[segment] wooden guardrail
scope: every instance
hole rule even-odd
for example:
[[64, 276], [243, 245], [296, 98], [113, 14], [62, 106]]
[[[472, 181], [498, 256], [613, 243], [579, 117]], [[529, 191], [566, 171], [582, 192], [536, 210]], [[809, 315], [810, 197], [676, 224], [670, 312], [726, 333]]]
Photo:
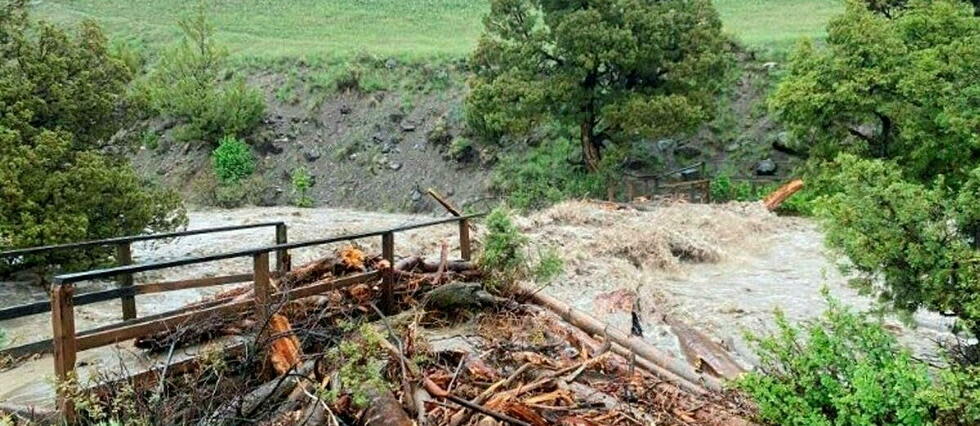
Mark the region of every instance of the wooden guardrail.
[[[389, 312], [394, 306], [394, 275], [391, 267], [384, 270], [364, 273], [281, 292], [274, 292], [270, 282], [269, 253], [274, 252], [288, 260], [288, 250], [381, 236], [382, 257], [394, 266], [394, 235], [399, 232], [450, 223], [458, 223], [460, 254], [465, 261], [471, 258], [469, 220], [484, 214], [474, 214], [414, 224], [377, 231], [268, 246], [225, 253], [130, 265], [56, 276], [53, 280], [51, 300], [54, 363], [57, 378], [60, 383], [73, 377], [77, 352], [112, 344], [213, 316], [221, 316], [253, 309], [260, 316], [268, 314], [268, 307], [273, 304], [306, 297], [381, 278], [382, 308]], [[254, 284], [254, 296], [251, 300], [237, 301], [217, 301], [189, 310], [185, 309], [168, 312], [141, 319], [135, 319], [78, 333], [75, 328], [74, 307], [79, 297], [86, 296], [91, 300], [107, 300], [121, 294], [132, 296], [160, 291], [170, 291], [221, 284], [223, 280], [207, 279], [136, 285], [78, 296], [74, 296], [74, 283], [140, 273], [240, 257], [252, 257], [253, 271], [249, 276]], [[74, 407], [64, 388], [58, 387], [58, 407], [67, 422], [74, 420]], [[288, 263], [281, 272], [288, 270]]]
[[[196, 235], [227, 232], [267, 227], [275, 227], [275, 243], [280, 244], [287, 243], [287, 225], [281, 221], [207, 228], [172, 232], [111, 238], [74, 243], [0, 251], [0, 259], [8, 259], [57, 251], [112, 246], [116, 247], [116, 262], [120, 267], [132, 264], [132, 244], [137, 242], [157, 240]], [[251, 275], [238, 275], [169, 283], [146, 284], [137, 289], [131, 289], [133, 283], [132, 274], [124, 273], [115, 276], [119, 288], [111, 290], [77, 295], [75, 301], [76, 306], [108, 300], [116, 297], [121, 298], [123, 316], [124, 320], [135, 319], [137, 315], [134, 296], [138, 294], [147, 294], [162, 291], [166, 288], [182, 287], [187, 288], [246, 281], [251, 279]], [[51, 305], [49, 300], [18, 305], [0, 309], [0, 321], [51, 311]], [[1, 353], [12, 355], [30, 352], [45, 346], [44, 342], [36, 342], [31, 344], [5, 350]], [[277, 252], [277, 268], [281, 270], [287, 269], [288, 258], [285, 251]]]

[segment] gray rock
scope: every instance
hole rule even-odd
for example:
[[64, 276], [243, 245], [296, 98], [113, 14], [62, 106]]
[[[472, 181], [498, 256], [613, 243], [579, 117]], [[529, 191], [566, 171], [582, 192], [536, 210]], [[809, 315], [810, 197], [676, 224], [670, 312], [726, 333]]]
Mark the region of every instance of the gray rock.
[[414, 203], [415, 202], [419, 201], [422, 197], [422, 193], [418, 188], [414, 188], [411, 194], [411, 199]]
[[397, 171], [401, 169], [402, 168], [402, 164], [397, 162], [392, 162], [389, 164], [389, 168], [392, 170]]
[[733, 142], [727, 145], [726, 144], [725, 151], [728, 152], [733, 152], [738, 151], [741, 145], [737, 142]]
[[771, 176], [775, 174], [778, 168], [776, 163], [771, 159], [766, 159], [758, 162], [755, 166], [755, 174], [761, 176]]
[[671, 139], [661, 139], [656, 142], [657, 149], [662, 152], [669, 152], [675, 149], [677, 144], [675, 140]]
[[700, 156], [703, 153], [700, 149], [690, 145], [683, 145], [675, 149], [675, 154], [685, 157], [691, 158]]
[[344, 104], [340, 106], [339, 111], [342, 115], [346, 115], [351, 113], [352, 110], [350, 106], [346, 104]]
[[284, 191], [281, 187], [277, 186], [271, 186], [264, 189], [261, 194], [258, 201], [259, 206], [267, 207], [270, 206], [274, 206], [279, 203], [279, 199]]
[[405, 121], [401, 123], [401, 130], [405, 132], [412, 132], [416, 130], [416, 125], [413, 123], [406, 121]]
[[318, 149], [314, 148], [315, 149], [308, 150], [303, 153], [305, 159], [309, 162], [313, 162], [317, 160], [322, 156], [322, 152]]
[[774, 62], [767, 62], [762, 65], [763, 69], [768, 72], [771, 72], [778, 67], [778, 63]]
[[393, 58], [389, 58], [385, 63], [385, 67], [388, 69], [393, 69], [397, 67], [398, 65], [398, 61]]

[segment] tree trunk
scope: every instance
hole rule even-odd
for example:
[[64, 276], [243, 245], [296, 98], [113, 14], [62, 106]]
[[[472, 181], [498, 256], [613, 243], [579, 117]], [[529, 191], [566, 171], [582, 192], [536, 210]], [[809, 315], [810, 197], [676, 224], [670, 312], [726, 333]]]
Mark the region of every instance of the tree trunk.
[[581, 124], [581, 140], [583, 156], [587, 169], [590, 173], [594, 173], [599, 170], [600, 154], [599, 147], [595, 139], [593, 117], [591, 111], [588, 111], [586, 119]]

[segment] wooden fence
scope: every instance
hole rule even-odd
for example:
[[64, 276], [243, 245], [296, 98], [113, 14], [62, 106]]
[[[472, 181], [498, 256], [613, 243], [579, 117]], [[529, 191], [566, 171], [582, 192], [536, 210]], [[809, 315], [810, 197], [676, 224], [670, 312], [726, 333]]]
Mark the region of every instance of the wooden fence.
[[[136, 242], [159, 240], [196, 235], [219, 233], [269, 227], [275, 227], [275, 244], [287, 244], [287, 225], [282, 221], [250, 224], [207, 228], [164, 233], [121, 237], [65, 244], [10, 250], [0, 252], [0, 259], [15, 259], [19, 257], [59, 251], [101, 247], [116, 247], [116, 265], [125, 266], [133, 264], [132, 251], [132, 244]], [[145, 284], [133, 288], [133, 278], [131, 273], [119, 273], [115, 278], [118, 286], [114, 289], [74, 295], [73, 303], [77, 306], [105, 301], [117, 298], [121, 299], [123, 320], [135, 319], [137, 315], [135, 300], [135, 295], [156, 293], [170, 289], [180, 289], [248, 281], [252, 279], [251, 273], [203, 279]], [[12, 306], [0, 309], [0, 321], [52, 311], [52, 303], [48, 300]], [[9, 348], [0, 351], [0, 356], [18, 357], [26, 354], [46, 352], [51, 350], [53, 342], [49, 339]], [[289, 261], [285, 251], [279, 251], [276, 260], [278, 269], [287, 269]]]
[[[282, 274], [289, 270], [289, 250], [306, 247], [377, 237], [381, 238], [382, 256], [390, 265], [394, 264], [395, 234], [403, 231], [452, 223], [458, 223], [460, 254], [464, 261], [471, 258], [470, 237], [470, 219], [484, 215], [476, 214], [414, 224], [377, 231], [299, 242], [288, 243], [211, 255], [130, 265], [56, 276], [53, 281], [51, 299], [54, 363], [57, 379], [61, 382], [73, 377], [77, 352], [109, 345], [144, 335], [169, 329], [198, 320], [252, 310], [262, 317], [270, 305], [315, 295], [360, 283], [381, 279], [382, 308], [390, 312], [394, 305], [394, 275], [391, 267], [382, 271], [373, 271], [281, 292], [274, 292], [271, 285], [269, 253], [276, 252], [281, 260], [277, 267]], [[143, 318], [129, 320], [96, 329], [77, 332], [74, 323], [74, 307], [79, 301], [106, 300], [122, 295], [129, 296], [224, 284], [245, 278], [254, 282], [254, 296], [252, 300], [234, 301], [216, 301], [189, 309], [181, 309]], [[136, 285], [78, 296], [74, 296], [74, 283], [110, 278], [189, 265], [243, 257], [252, 257], [252, 274]], [[66, 421], [74, 420], [74, 409], [71, 399], [59, 388], [58, 407]]]

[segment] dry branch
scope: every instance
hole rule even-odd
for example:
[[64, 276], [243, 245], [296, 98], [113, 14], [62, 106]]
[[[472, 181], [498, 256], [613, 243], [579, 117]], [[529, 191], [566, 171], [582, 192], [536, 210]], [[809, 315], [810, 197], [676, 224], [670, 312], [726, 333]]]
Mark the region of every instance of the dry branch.
[[765, 197], [763, 200], [765, 207], [770, 211], [777, 209], [784, 201], [804, 187], [804, 182], [800, 179], [795, 179], [781, 186], [776, 190]]

